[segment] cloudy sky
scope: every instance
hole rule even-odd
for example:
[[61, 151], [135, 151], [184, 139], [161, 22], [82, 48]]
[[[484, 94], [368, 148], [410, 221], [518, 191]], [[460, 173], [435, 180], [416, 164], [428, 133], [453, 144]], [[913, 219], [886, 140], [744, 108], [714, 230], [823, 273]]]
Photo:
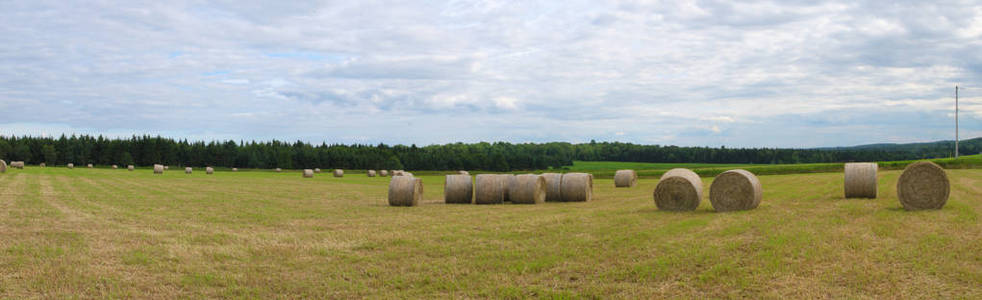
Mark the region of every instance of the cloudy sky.
[[685, 1], [392, 1], [282, 1], [146, 2], [0, 1], [0, 135], [52, 135], [82, 133], [121, 136], [149, 134], [192, 139], [301, 140], [313, 142], [424, 144], [487, 141], [532, 142], [589, 140], [696, 146], [807, 147], [953, 139], [953, 86], [962, 84], [962, 137], [982, 136], [982, 5], [976, 1], [773, 2]]

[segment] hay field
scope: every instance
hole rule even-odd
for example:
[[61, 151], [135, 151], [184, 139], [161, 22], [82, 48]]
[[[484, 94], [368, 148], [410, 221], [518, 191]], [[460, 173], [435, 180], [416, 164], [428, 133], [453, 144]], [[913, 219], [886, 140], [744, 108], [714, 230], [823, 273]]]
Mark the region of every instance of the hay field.
[[592, 202], [531, 205], [442, 205], [443, 176], [424, 176], [425, 199], [420, 207], [388, 207], [386, 200], [388, 178], [318, 174], [312, 179], [302, 179], [299, 171], [184, 174], [173, 169], [158, 176], [147, 170], [28, 168], [0, 174], [0, 298], [189, 298], [212, 297], [247, 298], [661, 298], [749, 297], [754, 298], [982, 298], [982, 169], [948, 170], [952, 183], [951, 199], [942, 211], [902, 211], [894, 193], [899, 171], [879, 171], [880, 199], [843, 199], [842, 173], [760, 176], [765, 195], [757, 210], [732, 213], [713, 213], [708, 201], [710, 178], [704, 178], [704, 199], [696, 212], [670, 213], [656, 210], [651, 194], [658, 180], [641, 178], [637, 188], [615, 188], [611, 179], [597, 178]]

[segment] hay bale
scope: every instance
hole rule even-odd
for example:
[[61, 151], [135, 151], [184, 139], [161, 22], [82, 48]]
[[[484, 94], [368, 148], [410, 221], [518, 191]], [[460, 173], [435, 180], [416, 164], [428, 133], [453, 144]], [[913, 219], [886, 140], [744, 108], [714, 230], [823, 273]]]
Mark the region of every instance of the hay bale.
[[419, 204], [423, 194], [423, 189], [422, 180], [420, 179], [408, 176], [400, 176], [398, 177], [392, 177], [390, 181], [388, 193], [388, 199], [390, 206], [415, 206]]
[[904, 209], [909, 210], [940, 209], [946, 204], [950, 193], [950, 183], [947, 175], [944, 169], [933, 162], [927, 161], [921, 161], [910, 164], [906, 167], [900, 176], [897, 183], [897, 195], [900, 202]]
[[12, 161], [10, 165], [10, 167], [19, 169], [23, 169], [24, 167], [24, 162], [22, 161]]
[[114, 164], [114, 165], [111, 166], [112, 169], [118, 169], [118, 166]]
[[545, 181], [546, 185], [546, 195], [545, 202], [562, 202], [561, 191], [561, 180], [562, 174], [556, 173], [544, 173], [540, 175]]
[[238, 172], [238, 168], [234, 167], [230, 170], [233, 172]]
[[760, 182], [756, 176], [747, 170], [737, 169], [724, 172], [716, 176], [710, 187], [710, 201], [714, 209], [718, 212], [745, 210], [755, 209], [760, 203], [762, 198], [762, 187]]
[[192, 174], [192, 167], [186, 167], [185, 170], [185, 174]]
[[457, 172], [459, 173], [457, 174], [464, 175], [470, 175], [468, 171], [462, 170], [461, 170]]
[[206, 167], [206, 173], [207, 175], [211, 175], [215, 172], [214, 171], [213, 167]]
[[314, 171], [314, 173], [319, 173], [317, 174], [321, 173], [321, 169], [319, 168], [315, 168]]
[[333, 172], [333, 177], [343, 177], [344, 173], [345, 172], [341, 169], [335, 169]]
[[633, 170], [618, 170], [615, 174], [614, 179], [615, 187], [633, 187], [636, 185], [638, 178], [637, 173]]
[[447, 204], [471, 204], [473, 201], [473, 195], [474, 187], [472, 179], [470, 175], [464, 175], [458, 174], [456, 175], [446, 175], [445, 180], [445, 193], [444, 197]]
[[314, 170], [310, 169], [304, 169], [303, 172], [303, 178], [313, 178], [314, 174]]
[[127, 167], [128, 171], [134, 171], [135, 169], [134, 165], [128, 165]]
[[878, 167], [877, 163], [846, 163], [844, 167], [844, 190], [845, 198], [876, 198], [878, 186], [877, 181], [877, 171]]
[[697, 208], [702, 198], [702, 182], [697, 174], [688, 169], [680, 168], [676, 168], [668, 171], [661, 176], [653, 194], [654, 200], [656, 205], [660, 210], [675, 211], [691, 211]]
[[510, 198], [510, 190], [513, 186], [517, 185], [517, 179], [515, 175], [511, 174], [499, 174], [498, 176], [502, 177], [503, 183], [503, 187], [504, 199], [503, 201], [507, 202], [511, 201]]
[[282, 172], [282, 169], [280, 168], [275, 168], [275, 172], [280, 173], [278, 172]]
[[415, 174], [408, 172], [403, 172], [405, 171], [401, 172], [402, 176], [406, 176], [413, 177], [414, 175]]
[[74, 168], [74, 164], [73, 163], [69, 163], [65, 166], [69, 169], [73, 169]]
[[367, 176], [370, 177], [375, 177], [376, 175], [376, 171], [374, 170], [368, 170], [367, 172]]
[[504, 201], [504, 177], [494, 174], [478, 174], [476, 178], [474, 189], [474, 204], [502, 204]]
[[163, 174], [164, 170], [165, 170], [164, 166], [159, 164], [155, 164], [153, 168], [154, 175], [155, 174]]
[[514, 184], [508, 188], [509, 197], [510, 201], [515, 204], [540, 204], [545, 202], [546, 194], [546, 182], [544, 178], [538, 175], [532, 174], [524, 174], [522, 175], [513, 176], [515, 180]]
[[379, 172], [379, 176], [382, 177], [387, 177], [389, 174], [390, 173], [386, 170], [382, 170]]
[[169, 170], [169, 166], [165, 165], [163, 167], [164, 170]]
[[93, 168], [93, 164], [89, 163], [88, 165], [87, 163], [87, 168]]
[[0, 160], [0, 173], [5, 173], [7, 169], [7, 164], [4, 160]]
[[563, 202], [586, 202], [591, 200], [592, 196], [592, 175], [585, 173], [567, 173], [562, 175], [561, 180], [561, 198]]
[[46, 167], [46, 163], [43, 162], [39, 164], [39, 167], [44, 168]]

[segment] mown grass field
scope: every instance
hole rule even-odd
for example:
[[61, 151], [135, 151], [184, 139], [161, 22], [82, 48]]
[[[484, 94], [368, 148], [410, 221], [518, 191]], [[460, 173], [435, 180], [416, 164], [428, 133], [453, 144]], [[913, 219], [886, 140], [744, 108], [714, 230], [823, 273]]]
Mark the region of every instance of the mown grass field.
[[[417, 207], [390, 207], [386, 205], [387, 178], [371, 178], [350, 173], [339, 179], [325, 173], [306, 180], [297, 172], [219, 172], [210, 176], [198, 171], [189, 176], [174, 170], [155, 176], [148, 170], [29, 168], [0, 174], [0, 298], [401, 298], [757, 298], [982, 298], [982, 169], [949, 170], [953, 192], [944, 210], [912, 212], [902, 211], [894, 193], [899, 171], [881, 171], [879, 199], [842, 199], [842, 173], [825, 173], [761, 176], [765, 196], [758, 210], [733, 213], [714, 213], [706, 198], [695, 213], [658, 212], [651, 197], [657, 179], [642, 179], [637, 188], [615, 189], [610, 179], [596, 179], [593, 202], [487, 206], [442, 204], [442, 176], [424, 176], [426, 202]], [[712, 178], [704, 178], [706, 197]]]

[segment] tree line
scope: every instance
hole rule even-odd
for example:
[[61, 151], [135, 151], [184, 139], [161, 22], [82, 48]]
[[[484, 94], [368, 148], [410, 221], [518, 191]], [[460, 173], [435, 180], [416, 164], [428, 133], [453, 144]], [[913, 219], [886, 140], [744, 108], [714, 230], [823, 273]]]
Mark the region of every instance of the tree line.
[[[63, 136], [58, 137], [0, 136], [0, 159], [25, 161], [30, 164], [62, 165], [68, 163], [106, 165], [112, 164], [146, 166], [157, 164], [200, 167], [279, 168], [291, 169], [310, 168], [439, 170], [483, 170], [492, 171], [537, 170], [570, 166], [574, 160], [673, 163], [743, 163], [764, 164], [904, 160], [949, 156], [951, 150], [942, 144], [935, 147], [919, 147], [914, 151], [906, 151], [879, 149], [806, 149], [681, 147], [610, 142], [574, 144], [561, 142], [541, 143], [459, 143], [428, 146], [337, 144], [271, 141], [189, 141], [144, 135], [127, 138], [109, 138], [84, 135]], [[962, 154], [978, 154], [982, 140], [974, 140], [962, 144]]]

